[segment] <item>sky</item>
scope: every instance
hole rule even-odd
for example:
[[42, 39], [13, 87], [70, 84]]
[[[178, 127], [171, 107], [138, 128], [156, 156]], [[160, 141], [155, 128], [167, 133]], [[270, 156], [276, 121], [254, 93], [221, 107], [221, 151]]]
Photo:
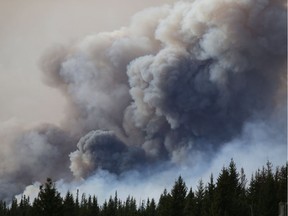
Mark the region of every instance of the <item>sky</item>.
[[287, 160], [287, 6], [284, 0], [189, 0], [185, 1], [165, 0], [149, 1], [127, 0], [122, 1], [102, 0], [62, 0], [56, 1], [40, 0], [0, 0], [0, 105], [0, 199], [8, 200], [17, 194], [36, 195], [40, 184], [48, 177], [54, 179], [63, 194], [68, 190], [89, 193], [96, 190], [102, 202], [117, 190], [121, 199], [130, 194], [143, 198], [156, 197], [166, 188], [170, 188], [177, 176], [182, 175], [187, 183], [195, 188], [201, 178], [207, 182], [212, 171], [215, 175], [233, 158], [238, 167], [243, 167], [249, 179], [253, 172], [270, 160], [275, 167], [284, 164]]
[[56, 44], [69, 43], [89, 34], [106, 31], [111, 31], [127, 25], [132, 15], [141, 10], [147, 7], [160, 5], [173, 2], [168, 0], [147, 1], [133, 0], [116, 1], [110, 0], [86, 0], [81, 2], [76, 0], [63, 0], [57, 1], [39, 0], [30, 0], [26, 1], [20, 0], [10, 1], [4, 0], [0, 0], [0, 12], [1, 16], [0, 25], [0, 83], [1, 87], [0, 96], [0, 121], [19, 121], [29, 125], [41, 122], [47, 122], [59, 124], [63, 118], [65, 103], [65, 98], [57, 91], [42, 83], [42, 74], [39, 68], [39, 59], [48, 48]]

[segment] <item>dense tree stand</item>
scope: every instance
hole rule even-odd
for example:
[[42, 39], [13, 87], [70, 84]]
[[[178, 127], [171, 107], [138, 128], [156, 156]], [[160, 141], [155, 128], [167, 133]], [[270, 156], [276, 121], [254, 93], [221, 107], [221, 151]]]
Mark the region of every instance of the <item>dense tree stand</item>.
[[188, 189], [182, 177], [178, 177], [170, 193], [165, 189], [161, 195], [157, 204], [154, 199], [147, 199], [147, 201], [142, 201], [140, 206], [136, 206], [136, 199], [130, 196], [124, 201], [119, 199], [116, 192], [114, 196], [100, 206], [95, 195], [91, 196], [82, 195], [80, 201], [78, 191], [76, 198], [68, 191], [65, 197], [61, 197], [52, 180], [48, 178], [45, 184], [40, 186], [40, 191], [37, 198], [33, 201], [27, 197], [23, 196], [19, 203], [14, 198], [9, 206], [5, 201], [0, 201], [0, 216], [95, 216], [269, 216], [278, 215], [282, 212], [283, 216], [287, 210], [287, 165], [276, 168], [273, 172], [272, 165], [269, 161], [262, 169], [259, 169], [253, 174], [248, 186], [243, 168], [239, 173], [233, 160], [231, 160], [229, 166], [223, 168], [218, 177], [215, 184], [212, 174], [209, 182], [205, 186], [202, 180], [199, 181], [196, 191]]

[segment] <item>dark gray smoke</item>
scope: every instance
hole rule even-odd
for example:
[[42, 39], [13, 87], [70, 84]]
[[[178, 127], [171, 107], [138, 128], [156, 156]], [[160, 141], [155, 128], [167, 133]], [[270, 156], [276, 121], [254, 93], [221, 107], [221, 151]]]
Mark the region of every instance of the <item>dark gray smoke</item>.
[[69, 169], [69, 153], [74, 149], [70, 144], [75, 142], [68, 133], [57, 127], [52, 125], [43, 125], [32, 130], [22, 130], [14, 128], [1, 128], [1, 142], [2, 150], [0, 154], [1, 161], [0, 166], [0, 199], [11, 199], [13, 194], [14, 195], [18, 193], [26, 186], [36, 181], [44, 181], [49, 176], [54, 176], [58, 179], [63, 178], [70, 178], [73, 176], [66, 171], [64, 171]]
[[[54, 177], [69, 176], [70, 172], [67, 163], [67, 158], [70, 154], [70, 169], [76, 178], [86, 178], [100, 170], [105, 170], [119, 175], [130, 170], [139, 170], [165, 161], [174, 164], [180, 164], [184, 161], [189, 161], [196, 152], [213, 152], [212, 157], [217, 154], [217, 150], [227, 143], [243, 136], [243, 128], [250, 122], [263, 122], [268, 125], [273, 121], [279, 121], [272, 117], [280, 110], [286, 110], [286, 75], [287, 57], [286, 53], [287, 41], [286, 27], [287, 13], [286, 2], [281, 0], [197, 0], [179, 2], [171, 6], [149, 9], [138, 14], [133, 18], [130, 26], [111, 33], [105, 33], [89, 36], [77, 45], [57, 47], [48, 52], [41, 61], [46, 83], [62, 91], [69, 101], [69, 109], [63, 129], [51, 129], [40, 132], [37, 130], [21, 135], [16, 143], [27, 146], [25, 136], [30, 133], [36, 133], [44, 148], [52, 148], [38, 153], [31, 159], [41, 157], [40, 169], [46, 166], [48, 171], [40, 175], [32, 172], [23, 183], [51, 174]], [[59, 160], [64, 160], [64, 166], [54, 171], [54, 163], [59, 164]], [[12, 181], [18, 171], [12, 170], [8, 176]], [[44, 157], [54, 162], [48, 165], [42, 162]], [[28, 137], [34, 142], [34, 137]]]
[[143, 150], [139, 148], [132, 147], [128, 148], [125, 144], [118, 139], [112, 131], [102, 131], [98, 130], [96, 131], [91, 131], [86, 135], [82, 137], [77, 145], [77, 147], [80, 149], [70, 154], [71, 161], [73, 161], [76, 163], [72, 163], [71, 168], [75, 177], [86, 177], [98, 169], [108, 170], [114, 173], [120, 174], [122, 172], [130, 169], [134, 169], [138, 166], [144, 166], [145, 160], [145, 154]]

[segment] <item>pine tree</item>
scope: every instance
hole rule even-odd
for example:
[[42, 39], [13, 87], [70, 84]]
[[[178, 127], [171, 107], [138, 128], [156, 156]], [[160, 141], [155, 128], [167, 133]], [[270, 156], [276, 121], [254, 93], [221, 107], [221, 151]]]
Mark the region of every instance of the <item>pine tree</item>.
[[107, 212], [109, 216], [116, 216], [117, 207], [117, 203], [115, 201], [112, 197], [110, 197], [108, 203], [107, 208]]
[[185, 203], [184, 214], [186, 216], [195, 216], [196, 212], [196, 201], [195, 196], [191, 187], [190, 189], [187, 196], [186, 197]]
[[88, 212], [88, 202], [86, 196], [86, 195], [84, 192], [81, 197], [81, 200], [78, 213], [79, 216], [86, 216]]
[[19, 215], [24, 216], [30, 216], [31, 212], [31, 207], [29, 197], [26, 197], [25, 195], [21, 197], [20, 203], [18, 209]]
[[229, 183], [229, 174], [228, 170], [224, 167], [222, 170], [222, 171], [217, 180], [216, 195], [215, 201], [216, 203], [217, 212], [215, 212], [217, 216], [229, 216], [229, 211], [231, 204], [231, 200], [230, 191], [231, 189]]
[[203, 208], [202, 213], [203, 211], [203, 216], [211, 216], [215, 215], [215, 200], [214, 202], [215, 196], [215, 186], [214, 181], [213, 174], [211, 174], [210, 179], [210, 181], [206, 187], [204, 197], [203, 204]]
[[171, 191], [171, 216], [184, 216], [185, 200], [187, 192], [187, 188], [185, 183], [181, 176], [179, 176], [177, 181], [175, 183]]
[[18, 210], [18, 206], [16, 198], [15, 197], [12, 201], [9, 213], [9, 216], [17, 216], [19, 214]]
[[43, 216], [61, 216], [63, 215], [62, 206], [62, 199], [59, 192], [56, 190], [55, 185], [50, 178], [48, 178], [45, 184], [40, 186], [40, 191], [37, 198], [35, 199], [33, 207], [37, 214]]
[[138, 215], [143, 216], [147, 216], [147, 211], [149, 204], [150, 206], [150, 201], [148, 197], [146, 204], [146, 207], [145, 205], [145, 201], [143, 200], [142, 199], [141, 204], [139, 208], [138, 209]]
[[145, 202], [143, 202], [143, 206], [141, 208], [140, 215], [145, 216], [156, 216], [156, 203], [154, 199], [153, 199], [150, 201], [148, 197], [146, 204], [146, 208], [145, 206]]
[[101, 214], [99, 215], [104, 216], [109, 216], [108, 211], [108, 204], [106, 200], [105, 200], [102, 206], [101, 210]]
[[236, 202], [238, 215], [247, 215], [251, 214], [251, 208], [249, 205], [249, 203], [247, 197], [248, 194], [247, 193], [246, 187], [247, 181], [245, 173], [243, 168], [241, 168], [239, 182], [237, 191], [236, 196]]
[[93, 195], [92, 201], [92, 205], [90, 207], [90, 215], [88, 216], [99, 216], [100, 212], [100, 210], [98, 204], [97, 198], [94, 196]]
[[80, 211], [79, 195], [79, 189], [77, 189], [76, 196], [75, 205], [75, 209], [76, 215], [79, 215]]
[[165, 191], [161, 194], [156, 211], [157, 211], [157, 216], [170, 216], [171, 214], [171, 199], [172, 199], [170, 194], [169, 193], [168, 194], [166, 189], [163, 190]]
[[263, 169], [264, 183], [261, 191], [262, 191], [261, 205], [262, 211], [262, 215], [265, 216], [277, 215], [278, 211], [278, 205], [276, 193], [276, 186], [273, 175], [272, 170], [272, 166], [271, 162], [268, 161], [265, 169]]
[[275, 175], [275, 179], [277, 186], [276, 191], [277, 189], [277, 199], [279, 202], [283, 202], [287, 203], [287, 171], [288, 163], [285, 164], [287, 165], [280, 167], [282, 168], [277, 168]]
[[126, 200], [124, 207], [124, 212], [125, 214], [123, 215], [128, 216], [136, 216], [137, 214], [137, 209], [136, 200], [132, 197], [128, 196], [128, 198]]
[[195, 194], [196, 207], [195, 212], [195, 216], [202, 216], [203, 208], [203, 204], [205, 192], [203, 180], [201, 178], [197, 187], [197, 190]]
[[69, 190], [66, 194], [66, 195], [63, 202], [63, 216], [75, 216], [77, 215], [76, 208], [74, 200], [72, 193], [70, 193]]
[[3, 216], [7, 216], [8, 215], [8, 211], [7, 206], [5, 201], [0, 200], [0, 215]]
[[257, 170], [254, 175], [252, 174], [250, 182], [249, 187], [247, 190], [247, 200], [249, 204], [250, 210], [251, 215], [260, 215], [259, 201], [261, 181], [260, 170]]

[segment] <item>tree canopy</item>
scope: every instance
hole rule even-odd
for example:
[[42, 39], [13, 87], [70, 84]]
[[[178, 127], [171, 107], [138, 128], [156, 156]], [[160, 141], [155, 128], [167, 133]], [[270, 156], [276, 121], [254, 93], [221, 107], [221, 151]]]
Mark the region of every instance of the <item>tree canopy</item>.
[[157, 203], [154, 198], [140, 201], [141, 205], [137, 206], [135, 198], [129, 196], [124, 202], [118, 198], [117, 192], [100, 206], [96, 196], [82, 194], [80, 201], [79, 194], [75, 197], [69, 190], [64, 197], [61, 197], [53, 181], [49, 177], [44, 184], [40, 186], [40, 191], [37, 198], [33, 201], [24, 195], [20, 201], [13, 199], [9, 205], [4, 201], [0, 201], [0, 216], [69, 216], [172, 216], [257, 216], [265, 216], [278, 215], [279, 204], [287, 206], [287, 164], [281, 167], [277, 167], [273, 170], [270, 162], [254, 173], [248, 185], [246, 185], [247, 181], [243, 168], [239, 172], [233, 160], [232, 159], [228, 167], [223, 167], [215, 183], [212, 173], [209, 181], [206, 185], [201, 178], [195, 191], [190, 187], [189, 191], [184, 180], [180, 175], [169, 193], [165, 188]]

